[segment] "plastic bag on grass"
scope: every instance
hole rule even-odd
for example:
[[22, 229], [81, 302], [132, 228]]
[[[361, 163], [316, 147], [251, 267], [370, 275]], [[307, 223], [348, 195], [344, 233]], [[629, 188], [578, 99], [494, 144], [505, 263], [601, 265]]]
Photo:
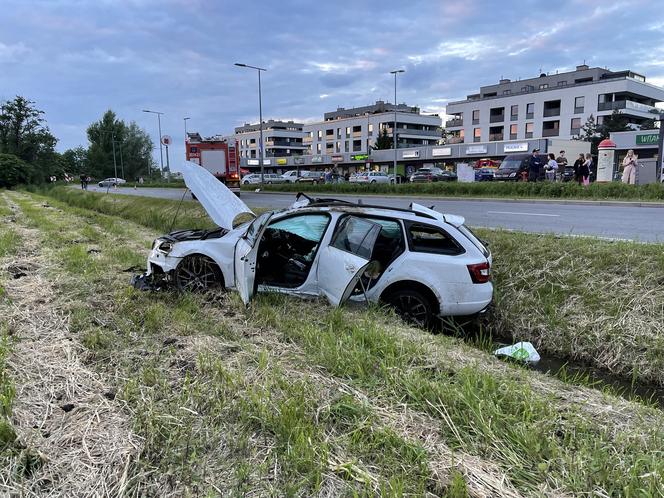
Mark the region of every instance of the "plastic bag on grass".
[[539, 354], [530, 342], [518, 342], [516, 344], [497, 349], [493, 354], [497, 356], [507, 356], [514, 359], [528, 363], [537, 363], [541, 358]]

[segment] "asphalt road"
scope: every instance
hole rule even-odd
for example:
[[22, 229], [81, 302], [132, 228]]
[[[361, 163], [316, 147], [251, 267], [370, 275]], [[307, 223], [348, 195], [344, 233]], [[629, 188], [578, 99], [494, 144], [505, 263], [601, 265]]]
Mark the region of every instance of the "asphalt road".
[[[468, 225], [476, 227], [501, 228], [529, 232], [601, 237], [615, 239], [624, 239], [645, 242], [664, 242], [664, 207], [644, 207], [625, 205], [601, 205], [589, 202], [574, 204], [570, 203], [532, 202], [501, 200], [444, 200], [427, 197], [395, 197], [319, 194], [323, 196], [355, 200], [362, 197], [363, 203], [396, 207], [407, 207], [412, 202], [434, 207], [440, 212], [456, 214], [464, 216]], [[294, 201], [294, 194], [242, 192], [242, 200], [251, 207], [284, 208]], [[181, 199], [184, 191], [180, 189], [138, 188], [119, 188], [116, 193], [173, 199]], [[90, 190], [98, 189], [91, 186]]]

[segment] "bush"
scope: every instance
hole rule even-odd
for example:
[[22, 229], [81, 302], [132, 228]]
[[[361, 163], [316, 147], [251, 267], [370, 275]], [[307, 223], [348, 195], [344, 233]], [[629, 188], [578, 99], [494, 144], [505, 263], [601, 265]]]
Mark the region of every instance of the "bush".
[[21, 184], [29, 183], [35, 172], [31, 165], [14, 155], [10, 154], [0, 154], [0, 188], [11, 188]]

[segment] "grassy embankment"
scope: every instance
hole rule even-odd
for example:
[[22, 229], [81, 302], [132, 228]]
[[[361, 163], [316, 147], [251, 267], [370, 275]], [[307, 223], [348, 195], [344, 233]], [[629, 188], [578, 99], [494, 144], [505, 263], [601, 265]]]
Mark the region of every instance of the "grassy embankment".
[[[664, 185], [654, 184], [638, 186], [624, 184], [617, 182], [606, 184], [591, 184], [587, 189], [573, 182], [567, 183], [540, 182], [536, 183], [512, 182], [514, 183], [496, 182], [462, 183], [456, 182], [437, 182], [439, 183], [419, 184], [407, 183], [395, 185], [389, 184], [375, 184], [371, 185], [351, 183], [310, 185], [296, 184], [267, 185], [261, 188], [266, 191], [287, 192], [297, 192], [357, 194], [424, 195], [457, 197], [500, 198], [526, 198], [559, 199], [644, 201], [664, 202]], [[254, 190], [257, 185], [242, 186], [243, 190]]]
[[[84, 477], [100, 472], [103, 479], [88, 479], [90, 495], [103, 482], [107, 491], [166, 496], [189, 494], [229, 494], [372, 495], [521, 496], [593, 493], [610, 496], [662, 496], [664, 464], [664, 415], [660, 411], [508, 365], [457, 340], [407, 327], [380, 310], [335, 310], [320, 302], [309, 303], [277, 296], [263, 296], [245, 310], [234, 294], [200, 296], [137, 292], [128, 288], [123, 268], [143, 261], [154, 232], [124, 220], [33, 195], [11, 193], [6, 196], [19, 207], [17, 230], [31, 234], [15, 258], [32, 257], [35, 265], [27, 275], [7, 286], [15, 308], [2, 304], [21, 341], [34, 327], [48, 329], [61, 312], [67, 316], [66, 334], [78, 353], [66, 358], [96, 372], [113, 413], [94, 411], [73, 392], [64, 397], [75, 406], [65, 416], [56, 405], [43, 421], [74, 420], [78, 425], [77, 437], [61, 439], [62, 426], [51, 426], [50, 434], [28, 440], [40, 451], [42, 466], [27, 476], [1, 472], [0, 488], [46, 493], [61, 490], [65, 472], [86, 454], [81, 450], [65, 461], [58, 455], [79, 443], [84, 426], [96, 431], [111, 416], [132, 431], [123, 438], [136, 442], [122, 449], [129, 457], [102, 474], [99, 458], [74, 469]], [[28, 305], [18, 283], [49, 297], [32, 311], [58, 310], [42, 323], [23, 324], [13, 310]], [[32, 427], [14, 416], [11, 420], [23, 440]], [[119, 448], [103, 446], [89, 448], [96, 455], [113, 455]], [[53, 447], [46, 442], [60, 437], [60, 445]], [[28, 285], [36, 278], [42, 286]]]
[[[582, 361], [632, 379], [647, 380], [664, 385], [664, 338], [659, 332], [664, 319], [664, 252], [662, 245], [604, 241], [587, 238], [528, 234], [494, 230], [479, 230], [481, 236], [489, 241], [494, 257], [494, 281], [496, 288], [496, 307], [490, 321], [491, 331], [497, 336], [532, 341], [543, 353]], [[120, 216], [162, 232], [168, 230], [177, 206], [176, 201], [120, 196], [102, 196], [57, 188], [48, 194], [75, 206]], [[211, 222], [197, 202], [184, 201], [175, 227], [210, 227]]]

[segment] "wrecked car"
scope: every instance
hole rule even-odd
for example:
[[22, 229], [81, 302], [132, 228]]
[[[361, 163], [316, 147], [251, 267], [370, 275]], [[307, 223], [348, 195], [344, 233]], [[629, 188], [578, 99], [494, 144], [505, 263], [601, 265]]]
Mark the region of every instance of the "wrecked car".
[[257, 293], [263, 291], [285, 293], [297, 296], [324, 296], [335, 307], [350, 299], [390, 304], [402, 318], [421, 326], [431, 326], [438, 316], [469, 315], [483, 311], [492, 301], [491, 255], [485, 244], [466, 227], [462, 217], [444, 214], [414, 203], [407, 209], [367, 205], [336, 199], [311, 198], [299, 193], [295, 203], [287, 209], [267, 212], [236, 227], [233, 222], [240, 214], [252, 212], [242, 201], [204, 169], [192, 163], [185, 163], [182, 168], [186, 184], [219, 228], [212, 230], [179, 230], [156, 239], [148, 258], [146, 273], [134, 279], [136, 287], [145, 288], [173, 285], [182, 290], [199, 291], [214, 287], [237, 290], [245, 304]]

